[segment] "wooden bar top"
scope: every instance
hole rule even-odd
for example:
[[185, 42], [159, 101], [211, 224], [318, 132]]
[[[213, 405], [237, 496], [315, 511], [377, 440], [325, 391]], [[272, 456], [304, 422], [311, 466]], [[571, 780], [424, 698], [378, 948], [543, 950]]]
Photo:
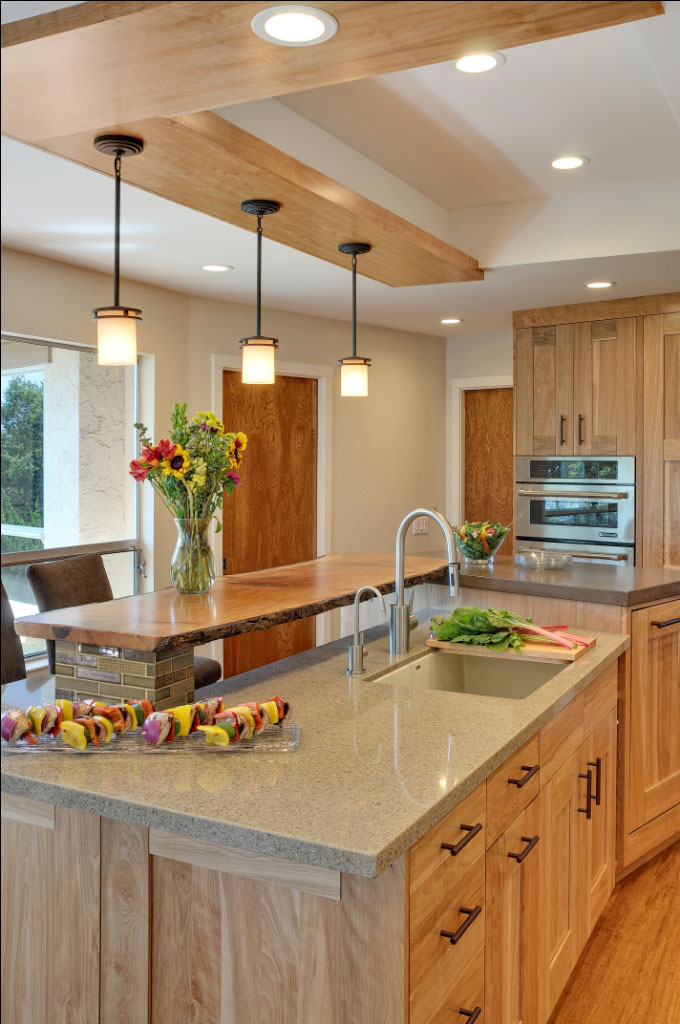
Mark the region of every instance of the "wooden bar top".
[[[299, 619], [351, 604], [358, 589], [368, 583], [387, 595], [395, 590], [394, 554], [353, 554], [329, 554], [314, 560], [246, 574], [220, 576], [207, 595], [181, 595], [172, 588], [111, 601], [62, 609], [16, 619], [14, 628], [19, 635], [63, 640], [152, 652], [170, 651]], [[448, 563], [440, 558], [414, 555], [405, 559], [405, 582], [408, 587], [440, 578], [446, 573]]]

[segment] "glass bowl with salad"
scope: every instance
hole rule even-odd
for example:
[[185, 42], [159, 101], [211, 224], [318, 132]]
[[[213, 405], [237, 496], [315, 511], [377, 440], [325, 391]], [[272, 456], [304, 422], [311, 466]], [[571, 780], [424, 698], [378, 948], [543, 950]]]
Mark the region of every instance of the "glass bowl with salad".
[[455, 529], [455, 536], [458, 547], [467, 565], [487, 565], [491, 563], [494, 555], [510, 532], [510, 527], [499, 523], [465, 521], [464, 523]]

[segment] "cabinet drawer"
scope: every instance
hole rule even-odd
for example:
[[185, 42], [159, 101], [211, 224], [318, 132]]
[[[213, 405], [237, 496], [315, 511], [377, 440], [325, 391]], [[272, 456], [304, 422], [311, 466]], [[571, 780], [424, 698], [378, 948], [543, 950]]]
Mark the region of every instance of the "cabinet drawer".
[[539, 734], [533, 737], [492, 774], [487, 781], [487, 828], [486, 847], [490, 847], [512, 821], [533, 799], [539, 791], [540, 771], [536, 770], [539, 765]]
[[[445, 1020], [456, 1020], [455, 1016], [444, 1016], [443, 1007], [465, 1006], [462, 999], [471, 998], [468, 984], [471, 972], [480, 970], [479, 961], [483, 964], [485, 929], [484, 920], [484, 902], [485, 870], [484, 859], [480, 858], [452, 889], [447, 899], [439, 904], [411, 936], [410, 947], [410, 1024], [433, 1024]], [[467, 920], [471, 922], [454, 946], [442, 932], [455, 933]], [[474, 918], [461, 912], [461, 907], [469, 911], [480, 909]], [[466, 1019], [460, 1016], [460, 1024]], [[479, 996], [476, 1004], [481, 1005]]]
[[596, 726], [617, 704], [618, 680], [618, 661], [611, 665], [594, 681], [587, 688], [584, 692], [584, 736], [592, 731]]
[[545, 786], [561, 767], [573, 754], [582, 742], [584, 735], [584, 695], [579, 694], [539, 731], [539, 749], [541, 768], [541, 786]]
[[[410, 929], [411, 935], [441, 901], [448, 898], [451, 890], [479, 858], [483, 858], [485, 849], [486, 811], [486, 783], [484, 783], [458, 805], [413, 847], [410, 854]], [[454, 855], [451, 850], [442, 848], [442, 843], [460, 848]]]
[[[479, 1007], [482, 1012], [476, 1019], [476, 1024], [484, 1024], [485, 1019], [484, 1010], [484, 952], [481, 948], [471, 961], [463, 974], [452, 988], [449, 994], [433, 1016], [422, 1016], [412, 1010], [410, 1018], [411, 1024], [416, 1021], [420, 1024], [469, 1024], [470, 1018], [468, 1014], [473, 1013]], [[463, 1009], [468, 1013], [462, 1013]]]

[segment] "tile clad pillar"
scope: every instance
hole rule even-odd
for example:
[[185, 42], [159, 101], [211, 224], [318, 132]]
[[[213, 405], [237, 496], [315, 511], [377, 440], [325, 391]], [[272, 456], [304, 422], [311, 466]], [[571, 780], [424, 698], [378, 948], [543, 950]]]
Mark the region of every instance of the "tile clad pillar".
[[57, 697], [104, 700], [111, 704], [147, 699], [152, 701], [159, 710], [194, 701], [194, 669], [193, 648], [184, 648], [176, 651], [155, 653], [57, 640], [55, 670]]

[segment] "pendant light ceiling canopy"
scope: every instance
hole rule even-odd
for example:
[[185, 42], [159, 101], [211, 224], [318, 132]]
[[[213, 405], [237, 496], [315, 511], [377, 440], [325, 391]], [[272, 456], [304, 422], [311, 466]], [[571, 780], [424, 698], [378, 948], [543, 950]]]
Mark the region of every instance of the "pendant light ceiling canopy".
[[242, 211], [257, 217], [257, 284], [256, 307], [256, 335], [240, 339], [239, 343], [242, 349], [242, 383], [273, 384], [275, 380], [275, 351], [278, 346], [278, 339], [261, 335], [261, 285], [262, 239], [263, 234], [262, 221], [263, 216], [278, 213], [281, 204], [274, 200], [252, 199], [241, 203]]
[[97, 325], [97, 341], [98, 361], [99, 365], [135, 365], [137, 360], [136, 324], [141, 320], [141, 310], [120, 305], [120, 215], [121, 165], [123, 156], [133, 156], [143, 152], [143, 140], [131, 136], [106, 134], [95, 138], [94, 145], [99, 152], [114, 157], [115, 188], [114, 239], [114, 291], [113, 306], [93, 309], [93, 318]]
[[338, 247], [339, 252], [352, 256], [352, 355], [338, 360], [341, 368], [341, 397], [366, 397], [368, 393], [368, 368], [371, 364], [371, 359], [357, 356], [356, 345], [357, 324], [356, 307], [356, 278], [357, 256], [369, 252], [371, 248], [370, 244], [357, 242], [341, 243]]

